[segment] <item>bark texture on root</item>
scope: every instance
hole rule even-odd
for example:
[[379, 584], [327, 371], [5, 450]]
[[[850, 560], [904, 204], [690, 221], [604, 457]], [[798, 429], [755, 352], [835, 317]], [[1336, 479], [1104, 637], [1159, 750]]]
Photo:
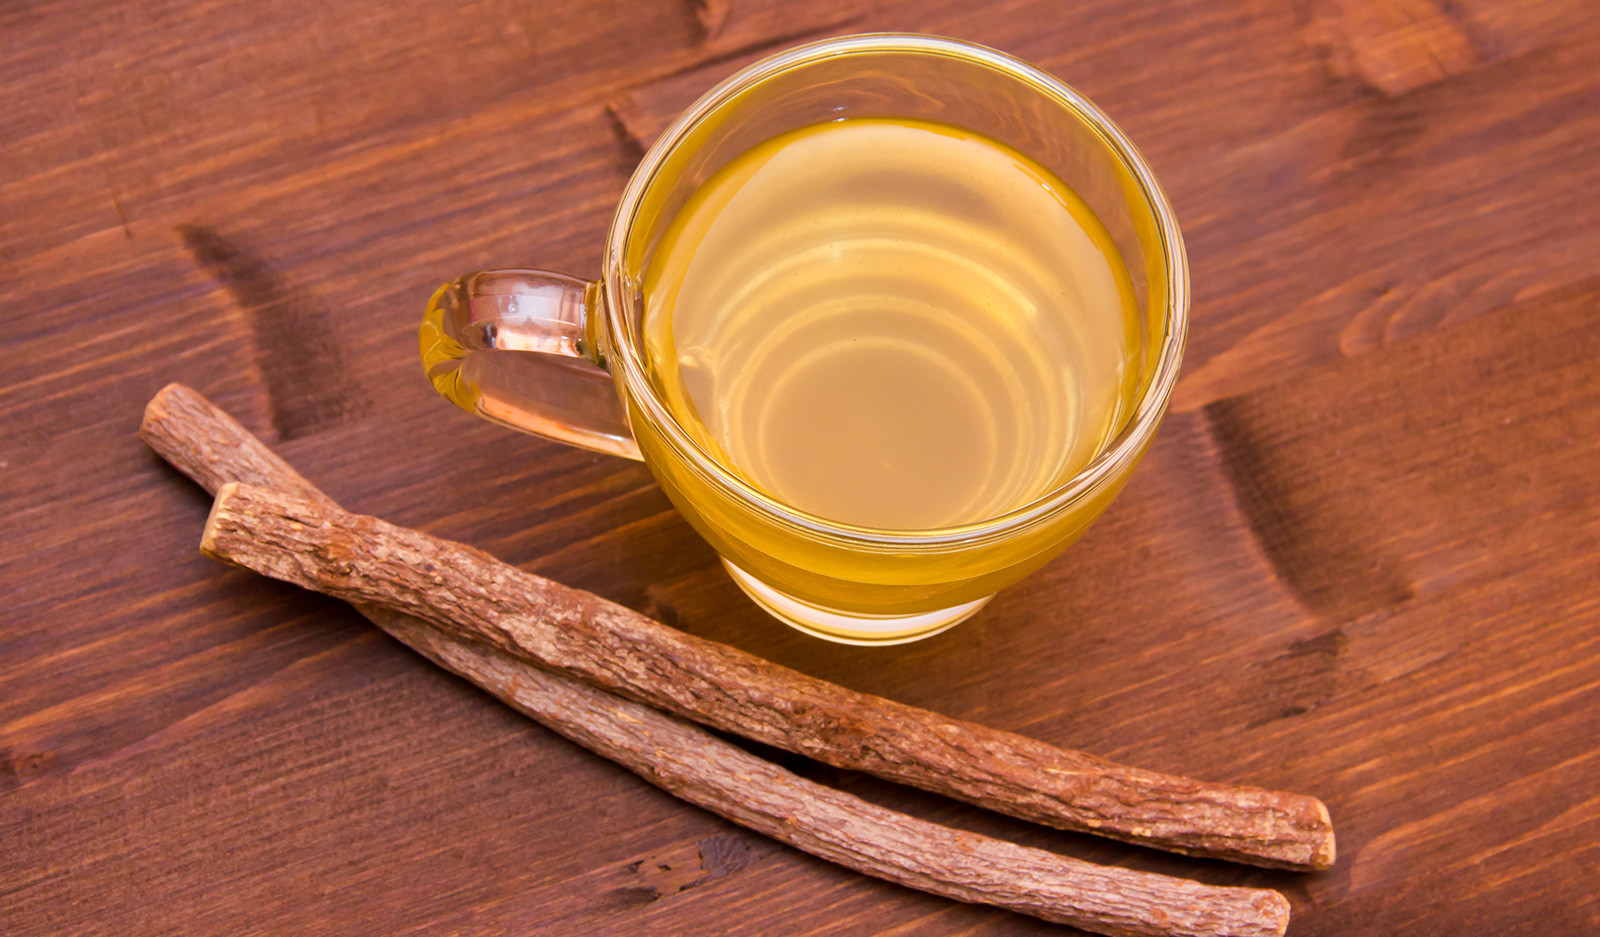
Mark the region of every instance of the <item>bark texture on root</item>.
[[863, 771], [1032, 821], [1185, 853], [1290, 869], [1327, 868], [1335, 858], [1331, 822], [1323, 804], [1306, 795], [1206, 782], [1144, 770], [841, 687], [708, 640], [678, 631], [600, 597], [522, 571], [473, 548], [343, 510], [322, 499], [242, 486], [219, 493], [201, 547], [209, 555], [349, 601], [388, 607], [651, 706], [846, 769]]
[[[1290, 915], [1287, 900], [1272, 890], [1213, 887], [1171, 877], [1100, 866], [948, 828], [890, 811], [802, 778], [688, 723], [466, 638], [441, 631], [419, 618], [376, 606], [357, 604], [356, 608], [393, 637], [560, 734], [632, 770], [663, 789], [740, 824], [847, 867], [905, 885], [960, 900], [991, 904], [1100, 933], [1168, 935], [1282, 935]], [[239, 480], [293, 491], [307, 503], [335, 504], [223, 412], [189, 388], [171, 384], [152, 401], [140, 433], [169, 463], [211, 491]]]

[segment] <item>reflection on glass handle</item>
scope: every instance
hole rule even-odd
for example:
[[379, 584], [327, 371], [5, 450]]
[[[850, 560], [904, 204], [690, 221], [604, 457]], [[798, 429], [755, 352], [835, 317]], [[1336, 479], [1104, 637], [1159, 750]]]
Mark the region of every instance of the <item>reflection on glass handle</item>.
[[624, 407], [592, 337], [598, 327], [599, 284], [572, 277], [539, 270], [495, 270], [470, 273], [444, 284], [430, 300], [420, 331], [422, 363], [437, 392], [467, 411], [512, 428], [570, 444], [633, 459], [641, 458], [628, 424]]

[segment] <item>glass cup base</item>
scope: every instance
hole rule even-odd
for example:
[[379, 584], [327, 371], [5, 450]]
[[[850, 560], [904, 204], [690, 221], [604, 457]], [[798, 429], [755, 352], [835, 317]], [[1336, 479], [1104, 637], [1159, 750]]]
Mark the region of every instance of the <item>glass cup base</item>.
[[938, 634], [971, 617], [993, 599], [992, 595], [949, 608], [907, 615], [877, 615], [836, 611], [789, 596], [760, 581], [724, 558], [723, 564], [736, 584], [763, 609], [781, 621], [807, 634], [833, 642], [855, 645], [889, 645], [907, 643]]

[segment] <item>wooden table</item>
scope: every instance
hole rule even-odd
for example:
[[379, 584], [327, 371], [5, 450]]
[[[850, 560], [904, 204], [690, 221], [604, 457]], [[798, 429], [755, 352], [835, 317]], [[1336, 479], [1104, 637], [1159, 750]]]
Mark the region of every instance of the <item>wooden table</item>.
[[[0, 630], [0, 934], [1044, 934], [1051, 925], [873, 882], [772, 843], [685, 805], [515, 715], [386, 639], [343, 605], [204, 560], [194, 549], [208, 499], [146, 451], [134, 433], [144, 401], [172, 379], [210, 394], [347, 505], [464, 541], [699, 633], [854, 687], [1155, 769], [1316, 793], [1330, 805], [1342, 846], [1333, 871], [1312, 875], [1248, 870], [1039, 829], [906, 789], [784, 758], [801, 773], [918, 815], [1099, 861], [1282, 889], [1295, 906], [1291, 934], [1597, 934], [1600, 919], [1600, 102], [1600, 11], [1591, 0], [1207, 0], [961, 3], [740, 0], [206, 3], [43, 0], [0, 7], [0, 278], [7, 297], [0, 404], [3, 626]], [[1080, 544], [951, 633], [903, 648], [854, 650], [783, 629], [744, 599], [640, 466], [498, 431], [435, 399], [415, 361], [419, 309], [434, 284], [471, 267], [533, 264], [593, 275], [612, 208], [643, 146], [686, 101], [747, 59], [808, 37], [875, 29], [932, 31], [994, 45], [1042, 65], [1100, 102], [1147, 154], [1184, 224], [1195, 280], [1191, 342], [1174, 409], [1128, 491]]]

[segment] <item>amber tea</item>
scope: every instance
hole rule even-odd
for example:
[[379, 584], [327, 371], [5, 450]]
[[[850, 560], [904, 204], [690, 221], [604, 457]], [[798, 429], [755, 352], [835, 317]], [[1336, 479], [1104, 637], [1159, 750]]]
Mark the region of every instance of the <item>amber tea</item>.
[[1138, 316], [1128, 273], [1106, 229], [1077, 194], [1037, 162], [991, 139], [954, 127], [914, 120], [851, 118], [793, 130], [755, 147], [726, 165], [698, 189], [666, 230], [644, 279], [645, 366], [675, 418], [715, 460], [780, 501], [836, 524], [907, 531], [946, 528], [988, 520], [1023, 507], [1063, 484], [1100, 452], [1134, 405], [1138, 379]]
[[528, 267], [475, 271], [447, 282], [431, 298], [419, 335], [429, 380], [458, 406], [510, 427], [645, 463], [666, 495], [755, 603], [800, 630], [844, 643], [885, 644], [921, 639], [960, 622], [1074, 542], [1117, 496], [1156, 432], [1176, 381], [1187, 330], [1189, 278], [1181, 231], [1147, 164], [1104, 113], [1057, 78], [994, 50], [936, 36], [877, 34], [833, 38], [772, 54], [706, 92], [647, 149], [624, 190], [607, 236], [600, 277], [591, 280]]

